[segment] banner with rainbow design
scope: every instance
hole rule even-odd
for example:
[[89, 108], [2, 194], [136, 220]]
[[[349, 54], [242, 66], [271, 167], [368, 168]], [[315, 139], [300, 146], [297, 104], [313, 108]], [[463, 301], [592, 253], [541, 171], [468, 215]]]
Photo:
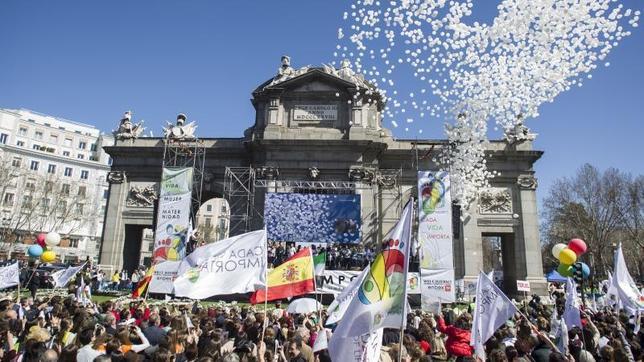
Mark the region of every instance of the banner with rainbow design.
[[418, 171], [418, 215], [419, 219], [418, 232], [418, 240], [420, 248], [420, 269], [453, 269], [453, 255], [452, 204], [450, 194], [450, 181], [448, 172], [436, 172]]
[[332, 338], [338, 338], [357, 337], [381, 328], [400, 328], [406, 314], [406, 283], [408, 271], [413, 209], [413, 200], [410, 200], [403, 210], [400, 219], [391, 231], [386, 236], [382, 244], [382, 251], [378, 254], [373, 262], [358, 291], [351, 301]]

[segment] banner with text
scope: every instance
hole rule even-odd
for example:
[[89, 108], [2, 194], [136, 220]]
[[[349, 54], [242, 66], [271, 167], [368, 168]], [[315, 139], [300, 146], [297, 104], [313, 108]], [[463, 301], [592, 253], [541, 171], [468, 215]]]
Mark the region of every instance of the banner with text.
[[[322, 275], [318, 277], [317, 292], [320, 293], [339, 294], [348, 286], [351, 281], [359, 275], [362, 271], [334, 270], [325, 270]], [[408, 294], [420, 294], [420, 286], [419, 273], [415, 272], [408, 272], [408, 284], [407, 286]]]
[[423, 310], [429, 311], [433, 310], [436, 303], [450, 303], [455, 302], [455, 294], [454, 269], [421, 269], [420, 275], [421, 275], [420, 289], [421, 297], [421, 303]]
[[150, 293], [172, 294], [174, 288], [173, 283], [178, 273], [178, 270], [181, 263], [180, 261], [162, 261], [156, 265], [148, 288]]
[[452, 220], [452, 205], [450, 193], [450, 181], [448, 172], [436, 172], [418, 171], [418, 215], [419, 219], [418, 234], [418, 240], [420, 248], [420, 269], [453, 269], [453, 243]]
[[157, 218], [157, 224], [155, 232], [155, 246], [153, 257], [155, 262], [166, 260], [177, 261], [185, 257], [189, 227], [193, 174], [193, 168], [163, 168], [159, 197], [159, 202]]

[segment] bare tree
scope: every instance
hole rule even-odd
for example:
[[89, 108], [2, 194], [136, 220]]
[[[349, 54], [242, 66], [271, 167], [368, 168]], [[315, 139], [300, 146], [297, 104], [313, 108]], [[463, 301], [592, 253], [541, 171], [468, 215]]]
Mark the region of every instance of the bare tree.
[[[13, 243], [23, 237], [32, 237], [41, 232], [56, 231], [66, 238], [85, 229], [89, 229], [99, 216], [102, 210], [96, 208], [98, 195], [96, 185], [82, 183], [63, 178], [54, 174], [40, 174], [34, 171], [27, 170], [25, 165], [14, 163], [3, 158], [0, 164], [0, 188], [2, 201], [7, 193], [11, 193], [13, 200], [10, 206], [12, 211], [3, 223], [2, 228], [2, 241]], [[14, 244], [9, 245], [11, 251]]]
[[576, 237], [585, 240], [588, 246], [588, 252], [584, 257], [584, 261], [592, 266], [598, 275], [604, 275], [612, 265], [612, 253], [617, 243], [622, 242], [624, 249], [629, 251], [627, 261], [632, 271], [642, 275], [642, 270], [637, 261], [642, 259], [643, 234], [642, 225], [643, 210], [642, 206], [643, 186], [642, 175], [635, 178], [614, 168], [609, 168], [602, 173], [590, 164], [584, 164], [573, 177], [559, 179], [555, 181], [544, 201], [544, 257], [544, 263], [554, 266], [556, 262], [549, 252], [550, 248], [557, 243], [565, 242]]

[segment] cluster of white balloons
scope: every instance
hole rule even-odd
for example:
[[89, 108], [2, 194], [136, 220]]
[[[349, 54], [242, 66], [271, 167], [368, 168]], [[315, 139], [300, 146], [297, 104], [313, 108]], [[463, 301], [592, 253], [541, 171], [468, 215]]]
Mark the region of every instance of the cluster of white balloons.
[[432, 117], [451, 123], [445, 130], [452, 145], [447, 154], [436, 160], [448, 168], [452, 176], [453, 196], [463, 206], [468, 206], [494, 174], [485, 167], [485, 144], [487, 140], [488, 122], [493, 121], [506, 132], [527, 119], [537, 117], [539, 106], [546, 102], [552, 102], [557, 95], [592, 78], [591, 72], [600, 65], [609, 66], [604, 58], [630, 33], [626, 28], [638, 26], [640, 12], [625, 8], [616, 0], [503, 0], [497, 5], [498, 13], [490, 24], [466, 21], [472, 14], [473, 0], [395, 0], [389, 1], [355, 0], [344, 14], [347, 25], [338, 30], [339, 41], [334, 57], [350, 59], [356, 71], [361, 72], [389, 101], [383, 114], [396, 126], [403, 121], [410, 123], [417, 119]]

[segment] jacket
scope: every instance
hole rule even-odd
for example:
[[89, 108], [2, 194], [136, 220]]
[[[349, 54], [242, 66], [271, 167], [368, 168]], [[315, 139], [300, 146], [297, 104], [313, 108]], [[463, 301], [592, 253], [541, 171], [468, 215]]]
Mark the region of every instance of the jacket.
[[471, 335], [469, 330], [465, 330], [452, 326], [447, 326], [443, 318], [439, 316], [438, 321], [438, 330], [448, 336], [445, 346], [449, 355], [457, 357], [464, 356], [472, 356], [472, 349], [470, 345], [470, 337]]

